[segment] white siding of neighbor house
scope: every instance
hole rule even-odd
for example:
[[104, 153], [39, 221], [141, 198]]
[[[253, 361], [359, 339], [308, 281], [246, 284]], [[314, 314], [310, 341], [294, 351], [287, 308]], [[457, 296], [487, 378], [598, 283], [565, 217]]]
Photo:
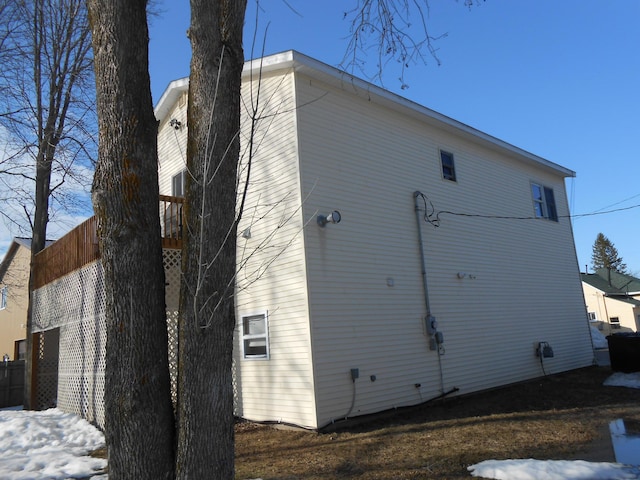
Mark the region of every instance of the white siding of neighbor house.
[[[631, 303], [619, 300], [614, 297], [608, 297], [604, 295], [602, 291], [582, 281], [583, 290], [588, 312], [592, 312], [596, 313], [596, 324], [602, 331], [605, 336], [614, 333], [624, 331], [637, 331], [636, 319], [638, 314], [640, 314], [640, 308], [636, 307]], [[618, 317], [620, 321], [620, 329], [612, 328], [610, 322], [610, 317]]]
[[[344, 91], [299, 74], [296, 85], [300, 165], [305, 218], [339, 209], [342, 223], [319, 228], [314, 222], [304, 226], [318, 427], [348, 415], [353, 416], [421, 402], [457, 387], [462, 394], [544, 375], [535, 351], [535, 342], [548, 341], [556, 355], [544, 361], [547, 374], [590, 365], [593, 359], [562, 174], [518, 160], [513, 152], [487, 147], [379, 105], [375, 96], [366, 94], [345, 80]], [[441, 214], [439, 228], [421, 221], [432, 315], [437, 317], [444, 339], [445, 354], [440, 356], [429, 348], [422, 321], [425, 314], [413, 192], [418, 190], [427, 195], [435, 210], [490, 216], [530, 217], [534, 215], [530, 182], [539, 182], [554, 189], [559, 221], [485, 218]], [[442, 179], [438, 149], [454, 153], [457, 183]], [[353, 385], [350, 375], [351, 368], [359, 368], [359, 377]]]
[[[290, 71], [274, 75], [264, 73], [260, 82], [244, 80], [242, 106], [254, 103], [260, 90], [258, 109], [261, 118], [257, 124], [249, 185], [242, 219], [238, 227], [238, 262], [240, 266], [236, 290], [236, 313], [237, 321], [234, 350], [237, 415], [251, 420], [289, 423], [314, 428], [316, 424], [313, 377], [303, 245], [302, 199], [300, 195], [293, 83], [293, 75]], [[241, 316], [264, 311], [268, 312], [269, 359], [242, 359]], [[250, 117], [244, 115], [241, 141], [242, 147], [240, 165], [241, 177], [239, 198], [241, 202], [249, 155]], [[242, 233], [249, 229], [251, 238], [243, 238]]]

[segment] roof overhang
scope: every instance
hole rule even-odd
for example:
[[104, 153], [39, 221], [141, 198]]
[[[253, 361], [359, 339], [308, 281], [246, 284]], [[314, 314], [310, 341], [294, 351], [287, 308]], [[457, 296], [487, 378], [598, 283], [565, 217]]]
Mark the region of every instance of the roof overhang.
[[[295, 51], [291, 50], [245, 62], [243, 70], [243, 79], [256, 78], [262, 73], [291, 69], [304, 75], [317, 79], [337, 88], [348, 90], [355, 95], [363, 95], [369, 100], [443, 130], [481, 145], [489, 149], [514, 156], [524, 163], [536, 166], [556, 175], [564, 177], [576, 177], [574, 171], [517, 147], [437, 112], [352, 75]], [[164, 119], [180, 95], [188, 89], [188, 78], [183, 78], [170, 83], [160, 99], [155, 109], [156, 118], [160, 121]]]

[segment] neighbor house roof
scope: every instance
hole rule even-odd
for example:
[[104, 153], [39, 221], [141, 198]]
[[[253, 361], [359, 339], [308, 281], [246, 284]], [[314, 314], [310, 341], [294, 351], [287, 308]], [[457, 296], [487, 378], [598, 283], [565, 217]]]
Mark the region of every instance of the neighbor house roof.
[[[295, 51], [291, 50], [285, 52], [245, 62], [243, 72], [243, 79], [258, 78], [261, 73], [289, 69], [323, 81], [337, 88], [348, 88], [354, 95], [365, 95], [368, 101], [375, 102], [414, 118], [473, 141], [495, 151], [507, 152], [523, 162], [565, 177], [575, 177], [575, 172], [569, 169], [526, 151], [437, 112], [335, 68]], [[161, 121], [166, 117], [181, 94], [188, 90], [188, 78], [183, 78], [170, 83], [155, 107], [155, 117]]]
[[[11, 262], [17, 251], [20, 246], [27, 248], [30, 251], [32, 238], [14, 237], [12, 242], [10, 246], [0, 264], [0, 279], [2, 279]], [[54, 241], [50, 240], [46, 240], [45, 247], [51, 245]]]
[[640, 294], [640, 279], [633, 276], [612, 271], [603, 268], [598, 270], [594, 273], [589, 274], [581, 273], [582, 281], [600, 290], [608, 295], [635, 295]]

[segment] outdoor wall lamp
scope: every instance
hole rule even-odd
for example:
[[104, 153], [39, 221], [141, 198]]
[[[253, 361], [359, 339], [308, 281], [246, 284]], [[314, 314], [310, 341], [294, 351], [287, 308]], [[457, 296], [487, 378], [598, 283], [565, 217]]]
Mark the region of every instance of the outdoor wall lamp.
[[178, 120], [174, 118], [170, 120], [169, 125], [175, 129], [176, 130], [180, 130], [182, 124], [183, 123]]
[[320, 227], [324, 227], [327, 223], [338, 224], [341, 220], [341, 216], [340, 212], [336, 210], [325, 216], [326, 215], [318, 215], [317, 220], [317, 222]]

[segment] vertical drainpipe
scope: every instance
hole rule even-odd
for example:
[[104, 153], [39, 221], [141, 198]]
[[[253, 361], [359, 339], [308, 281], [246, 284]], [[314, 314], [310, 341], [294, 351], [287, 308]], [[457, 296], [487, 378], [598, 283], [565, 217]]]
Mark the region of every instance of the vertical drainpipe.
[[437, 331], [437, 326], [435, 322], [435, 317], [431, 316], [431, 311], [429, 298], [425, 256], [422, 236], [421, 213], [418, 200], [423, 194], [419, 191], [414, 191], [414, 200], [420, 257], [421, 269], [423, 284], [424, 301], [426, 310], [425, 322], [425, 326], [427, 333], [431, 338], [437, 352], [438, 360], [441, 393], [444, 395], [444, 384], [440, 345], [436, 343], [435, 338]]

